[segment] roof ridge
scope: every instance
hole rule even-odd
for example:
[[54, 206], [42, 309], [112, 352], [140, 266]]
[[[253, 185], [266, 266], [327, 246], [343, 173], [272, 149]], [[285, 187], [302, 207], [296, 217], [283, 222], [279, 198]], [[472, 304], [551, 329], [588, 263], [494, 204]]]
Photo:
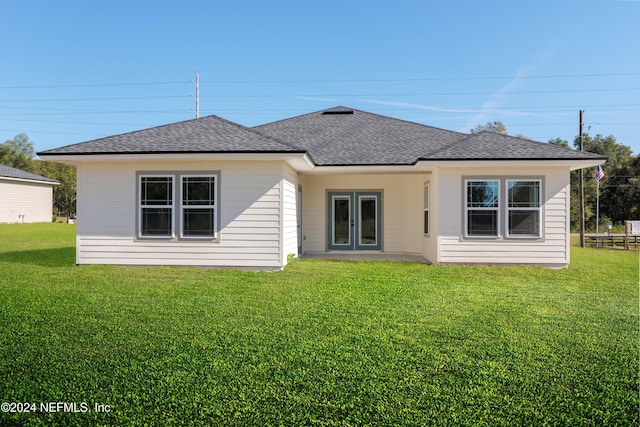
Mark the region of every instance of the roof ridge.
[[468, 135], [461, 132], [441, 128], [425, 124], [389, 116], [384, 115], [376, 113], [351, 108], [351, 110], [361, 113], [370, 115], [386, 119], [390, 119], [396, 121], [413, 125], [416, 125], [431, 129], [454, 134], [463, 135]]
[[246, 130], [250, 132], [265, 138], [269, 139], [286, 147], [295, 149], [307, 152], [300, 147], [289, 144], [274, 137], [266, 134], [257, 130], [252, 127], [248, 127], [244, 125], [229, 120], [216, 115], [205, 116], [208, 117], [215, 117], [222, 121], [235, 126], [241, 129]]
[[271, 122], [269, 122], [254, 126], [252, 129], [264, 126], [271, 125], [282, 122], [318, 114], [321, 114], [328, 111], [334, 111], [347, 110], [367, 115], [375, 116], [381, 118], [419, 126], [444, 132], [461, 135], [469, 135], [464, 133], [447, 129], [439, 128], [434, 126], [398, 118], [362, 110], [342, 105], [336, 106], [298, 115], [281, 119]]

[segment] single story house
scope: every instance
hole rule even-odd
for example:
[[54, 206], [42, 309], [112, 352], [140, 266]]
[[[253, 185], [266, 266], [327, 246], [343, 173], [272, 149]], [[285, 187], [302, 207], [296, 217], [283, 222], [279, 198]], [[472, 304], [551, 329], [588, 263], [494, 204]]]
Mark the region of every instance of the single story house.
[[250, 128], [213, 116], [210, 116], [38, 152], [41, 159], [77, 165], [78, 185], [77, 264], [186, 265], [280, 269], [286, 265], [289, 255], [401, 254], [419, 256], [433, 263], [531, 264], [558, 267], [569, 264], [569, 171], [603, 164], [607, 157], [520, 138], [487, 132], [464, 134], [343, 107], [336, 107]]
[[58, 181], [42, 176], [0, 164], [0, 223], [20, 223], [51, 222], [53, 205], [53, 186], [60, 185]]

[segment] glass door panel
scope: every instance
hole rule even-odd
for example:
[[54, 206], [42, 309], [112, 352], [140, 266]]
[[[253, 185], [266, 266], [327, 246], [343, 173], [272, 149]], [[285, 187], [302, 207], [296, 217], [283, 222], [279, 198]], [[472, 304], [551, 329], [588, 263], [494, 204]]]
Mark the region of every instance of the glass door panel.
[[329, 192], [328, 225], [328, 249], [333, 250], [381, 250], [381, 192]]
[[328, 227], [329, 233], [329, 249], [340, 250], [353, 250], [354, 243], [353, 234], [353, 197], [352, 193], [329, 193], [329, 213], [328, 211], [329, 221]]
[[359, 213], [358, 222], [359, 220], [359, 245], [377, 245], [377, 222], [376, 218], [377, 210], [377, 197], [373, 196], [360, 196], [358, 201]]
[[334, 196], [333, 203], [333, 214], [334, 218], [333, 229], [333, 245], [351, 245], [351, 201], [349, 196]]

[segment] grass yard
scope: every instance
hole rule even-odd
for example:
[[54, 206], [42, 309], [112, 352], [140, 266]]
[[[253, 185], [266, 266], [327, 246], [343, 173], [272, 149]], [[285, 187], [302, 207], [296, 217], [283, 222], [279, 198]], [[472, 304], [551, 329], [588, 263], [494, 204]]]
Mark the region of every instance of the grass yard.
[[[546, 426], [627, 426], [639, 424], [639, 252], [573, 248], [571, 268], [554, 270], [527, 267], [428, 266], [407, 263], [295, 260], [283, 271], [274, 273], [158, 267], [75, 266], [74, 226], [63, 224], [0, 225], [0, 402], [36, 403], [36, 413], [0, 412], [0, 425], [293, 425]], [[58, 412], [44, 412], [39, 403], [53, 402]], [[77, 403], [75, 408], [57, 406], [57, 402]]]

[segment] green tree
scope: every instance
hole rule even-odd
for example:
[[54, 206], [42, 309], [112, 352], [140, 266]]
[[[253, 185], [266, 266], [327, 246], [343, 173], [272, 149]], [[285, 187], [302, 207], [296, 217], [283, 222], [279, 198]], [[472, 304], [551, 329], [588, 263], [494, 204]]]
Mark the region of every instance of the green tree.
[[[621, 224], [624, 220], [637, 219], [630, 215], [637, 215], [640, 202], [638, 180], [640, 172], [637, 167], [638, 161], [638, 156], [634, 156], [630, 147], [617, 143], [615, 137], [598, 135], [592, 137], [587, 134], [583, 139], [583, 148], [587, 151], [605, 155], [609, 157], [603, 168], [606, 176], [599, 184], [601, 223], [608, 218], [615, 224]], [[586, 181], [585, 186], [590, 189], [590, 194], [595, 193], [596, 183], [593, 179], [595, 172], [595, 167], [585, 173]], [[574, 142], [574, 146], [579, 146], [579, 136]], [[595, 195], [591, 201], [595, 209]]]
[[567, 141], [563, 140], [560, 138], [556, 138], [549, 141], [549, 144], [560, 146], [566, 148], [570, 148], [569, 144]]
[[[633, 155], [631, 148], [617, 142], [615, 137], [598, 135], [594, 137], [584, 133], [583, 138], [583, 146], [585, 151], [601, 154], [608, 156], [608, 161], [602, 166], [606, 176], [599, 184], [600, 206], [600, 224], [610, 223], [621, 224], [626, 220], [640, 218], [640, 155]], [[585, 220], [586, 228], [595, 232], [598, 185], [594, 179], [596, 167], [584, 169]], [[578, 201], [579, 175], [578, 171], [571, 171], [571, 228], [576, 231], [579, 226], [579, 210]], [[569, 147], [568, 142], [558, 138], [548, 142], [555, 145]], [[580, 140], [576, 137], [573, 143], [575, 149], [579, 148]]]
[[502, 122], [498, 121], [492, 121], [494, 122], [489, 122], [485, 125], [479, 125], [469, 131], [472, 133], [477, 133], [485, 131], [495, 133], [507, 135], [507, 131], [506, 127]]
[[76, 177], [76, 170], [75, 166], [51, 162], [42, 161], [38, 161], [39, 174], [59, 181], [60, 185], [54, 186], [53, 201], [53, 209], [55, 214], [67, 216], [76, 212], [76, 196], [77, 192]]
[[35, 154], [34, 146], [27, 135], [23, 133], [20, 133], [10, 140], [6, 140], [3, 144], [0, 144], [0, 164], [1, 164], [34, 173], [37, 167], [34, 162]]

